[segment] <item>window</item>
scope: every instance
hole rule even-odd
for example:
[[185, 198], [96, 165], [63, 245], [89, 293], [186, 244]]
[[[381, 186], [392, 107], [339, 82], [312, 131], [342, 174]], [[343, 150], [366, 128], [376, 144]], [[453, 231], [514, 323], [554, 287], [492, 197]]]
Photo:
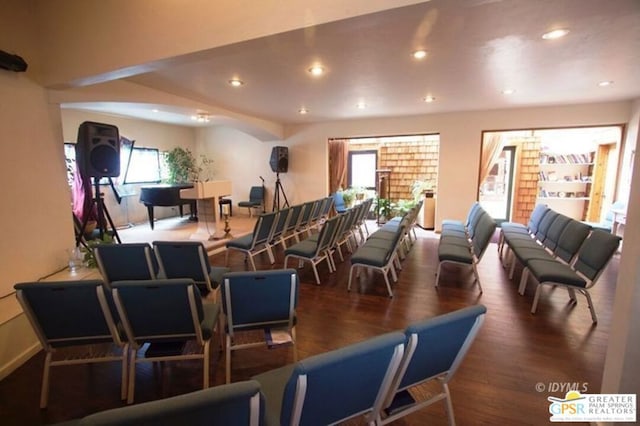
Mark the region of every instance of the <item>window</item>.
[[376, 150], [375, 150], [369, 150], [365, 151], [349, 151], [348, 172], [348, 187], [360, 187], [370, 189], [375, 189], [376, 185], [377, 152]]
[[131, 152], [131, 156], [129, 161], [129, 165], [124, 180], [124, 184], [160, 182], [161, 178], [160, 159], [159, 150], [154, 148], [138, 148], [134, 147]]

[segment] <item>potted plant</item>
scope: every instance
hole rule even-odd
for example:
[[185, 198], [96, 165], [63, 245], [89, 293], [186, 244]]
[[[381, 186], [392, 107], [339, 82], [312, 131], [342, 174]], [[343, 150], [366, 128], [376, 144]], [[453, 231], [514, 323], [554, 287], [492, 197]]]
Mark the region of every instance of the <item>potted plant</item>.
[[165, 161], [169, 172], [168, 183], [185, 183], [198, 181], [202, 178], [209, 181], [212, 177], [212, 166], [213, 160], [209, 159], [206, 155], [202, 154], [198, 162], [190, 150], [179, 147], [175, 147], [165, 155]]
[[433, 198], [435, 191], [435, 184], [433, 180], [415, 180], [412, 186], [412, 194], [414, 198], [414, 201], [418, 202], [423, 195], [427, 198]]
[[347, 188], [347, 189], [340, 191], [346, 208], [351, 208], [353, 204], [354, 198], [354, 192], [351, 188]]

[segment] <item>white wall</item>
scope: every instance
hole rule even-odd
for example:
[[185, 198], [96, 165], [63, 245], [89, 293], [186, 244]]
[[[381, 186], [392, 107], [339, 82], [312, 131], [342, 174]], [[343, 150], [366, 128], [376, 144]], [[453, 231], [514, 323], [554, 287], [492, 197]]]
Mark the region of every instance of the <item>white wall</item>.
[[26, 74], [0, 70], [0, 126], [2, 133], [0, 147], [0, 177], [2, 184], [0, 215], [0, 235], [2, 239], [0, 246], [0, 288], [0, 379], [37, 347], [35, 336], [26, 323], [13, 293], [13, 285], [17, 282], [35, 280], [66, 265], [66, 249], [74, 244], [70, 205], [70, 195], [67, 189], [60, 120], [57, 108], [48, 105], [46, 91], [34, 81], [39, 66], [38, 47], [33, 38], [37, 31], [30, 19], [33, 2], [8, 1], [3, 3], [0, 19], [0, 40], [4, 41], [1, 49], [19, 54], [30, 64]]
[[[640, 256], [640, 220], [629, 220], [625, 228], [624, 250], [621, 257], [615, 297], [613, 315], [602, 385], [602, 393], [627, 393], [640, 394], [640, 366], [637, 361], [640, 357], [640, 264], [638, 260]], [[640, 218], [640, 161], [636, 158], [634, 162], [633, 175], [630, 191], [627, 218]], [[632, 115], [627, 131], [626, 143], [628, 147], [634, 147], [636, 154], [640, 151], [640, 99], [633, 102]]]
[[289, 147], [291, 159], [289, 190], [297, 201], [323, 196], [328, 193], [328, 182], [327, 139], [332, 138], [345, 138], [367, 136], [387, 136], [403, 134], [440, 133], [440, 151], [437, 196], [436, 224], [447, 218], [464, 220], [471, 204], [476, 200], [478, 184], [478, 165], [480, 156], [481, 134], [482, 130], [497, 130], [615, 124], [626, 123], [629, 118], [630, 102], [610, 103], [549, 107], [438, 114], [395, 118], [338, 121], [292, 127], [288, 128], [285, 143]]

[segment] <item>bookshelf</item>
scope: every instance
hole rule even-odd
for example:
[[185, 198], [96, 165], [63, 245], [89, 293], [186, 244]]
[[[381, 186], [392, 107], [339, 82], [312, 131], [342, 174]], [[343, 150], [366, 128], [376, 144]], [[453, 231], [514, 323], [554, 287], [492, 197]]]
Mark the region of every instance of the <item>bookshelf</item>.
[[547, 204], [555, 210], [577, 220], [584, 220], [591, 197], [591, 192], [594, 168], [595, 152], [560, 154], [541, 150], [540, 155], [538, 185], [538, 202]]

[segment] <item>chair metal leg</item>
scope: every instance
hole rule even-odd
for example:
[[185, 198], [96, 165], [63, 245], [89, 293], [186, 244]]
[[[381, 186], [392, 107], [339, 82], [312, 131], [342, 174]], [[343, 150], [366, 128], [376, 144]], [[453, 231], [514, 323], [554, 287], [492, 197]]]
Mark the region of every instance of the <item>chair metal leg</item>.
[[[385, 281], [389, 297], [389, 298], [393, 298], [393, 293], [391, 287], [386, 271], [383, 270], [383, 274]], [[392, 270], [393, 272], [393, 269]]]
[[270, 246], [267, 243], [266, 248], [271, 265], [275, 263], [275, 258]]
[[135, 384], [135, 369], [137, 357], [137, 352], [136, 348], [130, 347], [129, 360], [128, 388], [127, 395], [127, 403], [129, 404], [133, 403], [134, 398]]
[[354, 265], [352, 265], [350, 269], [349, 275], [348, 286], [347, 290], [349, 291], [351, 290], [352, 276], [355, 268], [358, 268]]
[[127, 376], [128, 362], [129, 345], [126, 343], [122, 349], [122, 356], [123, 358], [121, 368], [122, 368], [121, 379], [121, 400], [126, 400], [127, 396], [127, 385], [128, 387]]
[[528, 281], [529, 269], [525, 267], [522, 272], [521, 278], [518, 290], [519, 295], [524, 295], [526, 289], [527, 281]]
[[255, 263], [253, 259], [253, 255], [252, 253], [248, 253], [247, 256], [249, 258], [251, 266], [253, 271], [257, 271]]
[[43, 371], [43, 375], [41, 389], [40, 408], [46, 408], [48, 400], [49, 385], [49, 381], [51, 362], [52, 355], [51, 352], [47, 352], [44, 365]]
[[533, 314], [535, 314], [537, 307], [538, 302], [542, 286], [542, 285], [538, 283], [536, 287], [536, 290], [534, 298], [532, 305], [531, 312]]
[[510, 280], [512, 280], [514, 275], [516, 263], [515, 256], [512, 262], [511, 263], [509, 271], [509, 275], [508, 276]]
[[438, 287], [440, 276], [441, 274], [442, 262], [439, 262], [438, 267], [436, 274], [436, 278], [435, 287]]
[[209, 364], [210, 356], [209, 358], [210, 348], [210, 341], [206, 341], [204, 344], [203, 351], [203, 389], [205, 389], [209, 387]]
[[226, 337], [226, 350], [225, 354], [226, 368], [226, 383], [228, 384], [230, 383], [231, 373], [231, 338], [228, 334]]
[[449, 423], [450, 426], [455, 426], [455, 421], [452, 402], [451, 399], [450, 392], [447, 383], [443, 383], [443, 385], [444, 391], [446, 395], [445, 399], [446, 403], [446, 407], [447, 415]]
[[316, 265], [312, 260], [311, 263], [313, 270], [317, 285], [320, 285], [320, 281], [319, 276]]
[[297, 346], [297, 339], [296, 334], [295, 327], [292, 327], [291, 332], [291, 334], [293, 342], [293, 357], [294, 363], [298, 361]]
[[483, 290], [481, 286], [480, 279], [477, 269], [477, 265], [474, 261], [472, 264], [472, 266], [475, 279], [475, 282], [477, 282], [481, 295], [483, 292]]
[[591, 314], [592, 320], [594, 324], [598, 322], [594, 307], [592, 301], [589, 291], [585, 289], [584, 290], [580, 289], [577, 290], [584, 295], [586, 297], [588, 304], [589, 309]]

